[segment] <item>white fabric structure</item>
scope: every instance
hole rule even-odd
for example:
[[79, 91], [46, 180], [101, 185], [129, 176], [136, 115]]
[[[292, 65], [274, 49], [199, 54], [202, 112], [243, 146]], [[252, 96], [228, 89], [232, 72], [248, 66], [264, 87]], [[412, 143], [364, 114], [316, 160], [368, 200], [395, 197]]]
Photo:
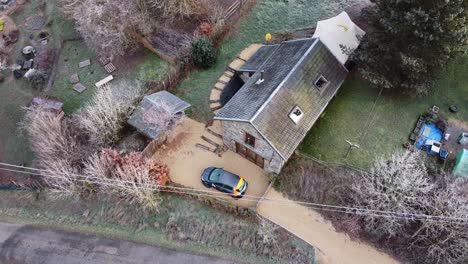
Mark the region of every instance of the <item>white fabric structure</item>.
[[339, 15], [329, 19], [320, 21], [318, 22], [313, 38], [320, 38], [321, 42], [325, 44], [328, 48], [341, 63], [345, 64], [351, 54], [359, 45], [362, 38], [366, 33], [352, 21], [347, 13], [343, 11]]

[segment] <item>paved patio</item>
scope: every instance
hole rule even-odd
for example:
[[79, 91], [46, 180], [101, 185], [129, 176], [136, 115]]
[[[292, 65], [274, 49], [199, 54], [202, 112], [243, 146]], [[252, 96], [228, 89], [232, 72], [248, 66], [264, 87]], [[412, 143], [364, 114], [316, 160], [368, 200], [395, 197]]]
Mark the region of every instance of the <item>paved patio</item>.
[[[253, 208], [256, 206], [258, 199], [249, 196], [261, 197], [265, 192], [268, 186], [269, 182], [265, 172], [259, 167], [238, 155], [230, 150], [223, 152], [221, 158], [216, 154], [206, 150], [196, 147], [197, 143], [215, 148], [201, 138], [202, 135], [221, 145], [222, 145], [222, 140], [207, 132], [205, 125], [189, 118], [185, 118], [181, 125], [176, 128], [173, 134], [166, 144], [160, 147], [153, 156], [153, 158], [167, 164], [170, 169], [170, 175], [172, 182], [196, 189], [207, 191], [213, 191], [215, 195], [220, 195], [224, 199], [236, 205]], [[221, 167], [246, 179], [249, 184], [246, 194], [248, 196], [241, 199], [234, 199], [226, 194], [223, 195], [215, 190], [206, 188], [201, 182], [201, 174], [204, 169], [211, 166]], [[219, 123], [216, 121], [210, 129], [222, 135], [222, 133]]]

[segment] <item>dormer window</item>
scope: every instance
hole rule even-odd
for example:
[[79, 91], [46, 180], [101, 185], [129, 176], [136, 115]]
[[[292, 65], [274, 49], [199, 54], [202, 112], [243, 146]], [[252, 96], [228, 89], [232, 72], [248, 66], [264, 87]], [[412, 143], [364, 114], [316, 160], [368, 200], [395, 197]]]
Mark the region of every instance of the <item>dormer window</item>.
[[314, 82], [314, 85], [320, 90], [321, 90], [327, 87], [330, 82], [326, 79], [325, 78], [323, 75], [318, 76]]
[[302, 110], [297, 106], [295, 106], [291, 112], [290, 111], [289, 118], [296, 124], [300, 123], [299, 122], [302, 118], [304, 114]]

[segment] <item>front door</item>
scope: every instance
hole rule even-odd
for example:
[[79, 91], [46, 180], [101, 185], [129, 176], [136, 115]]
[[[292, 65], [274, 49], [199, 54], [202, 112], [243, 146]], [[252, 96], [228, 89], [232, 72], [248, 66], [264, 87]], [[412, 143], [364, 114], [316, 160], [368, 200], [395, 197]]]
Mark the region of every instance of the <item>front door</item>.
[[264, 158], [259, 155], [253, 151], [241, 144], [236, 142], [236, 152], [243, 157], [250, 161], [254, 163], [258, 166], [262, 168], [264, 168]]

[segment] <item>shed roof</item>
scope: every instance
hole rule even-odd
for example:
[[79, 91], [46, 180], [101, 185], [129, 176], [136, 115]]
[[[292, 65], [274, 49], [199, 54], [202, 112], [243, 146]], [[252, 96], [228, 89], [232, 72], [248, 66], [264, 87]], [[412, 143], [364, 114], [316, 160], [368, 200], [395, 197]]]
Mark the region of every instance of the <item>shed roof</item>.
[[[224, 107], [215, 118], [219, 119], [250, 122], [259, 132], [278, 152], [285, 160], [289, 158], [314, 124], [346, 78], [348, 71], [343, 66], [319, 39], [313, 38], [301, 40], [284, 42], [271, 54], [268, 59]], [[294, 107], [299, 107], [304, 114], [301, 120], [296, 124], [288, 117]], [[321, 89], [315, 87], [314, 82], [319, 76], [323, 76], [329, 82], [327, 86]], [[261, 70], [265, 70], [265, 81], [260, 84], [256, 84]]]
[[[128, 120], [128, 124], [136, 128], [139, 132], [152, 139], [158, 138], [161, 133], [167, 128], [152, 120], [154, 118], [167, 118], [182, 112], [188, 108], [190, 104], [180, 99], [174, 95], [166, 91], [162, 91], [146, 96], [145, 96]], [[148, 117], [151, 114], [152, 118]]]

